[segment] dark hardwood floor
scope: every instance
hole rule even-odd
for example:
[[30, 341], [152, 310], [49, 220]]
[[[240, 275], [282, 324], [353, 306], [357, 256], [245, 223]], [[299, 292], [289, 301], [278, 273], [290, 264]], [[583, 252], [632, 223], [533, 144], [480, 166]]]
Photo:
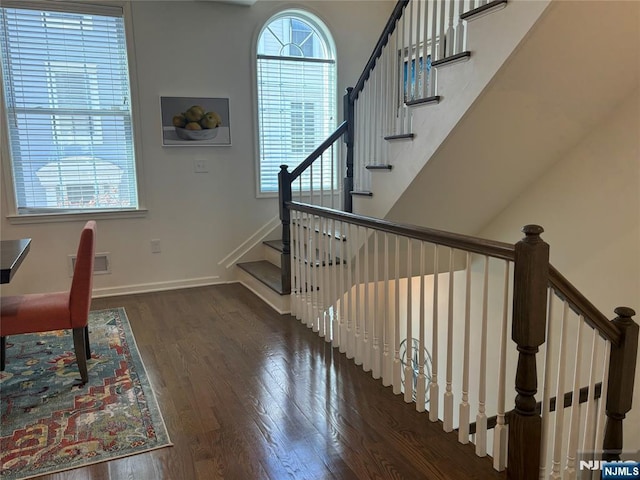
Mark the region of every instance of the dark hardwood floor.
[[278, 315], [243, 286], [233, 284], [94, 300], [92, 310], [124, 305], [174, 446], [114, 461], [40, 478], [50, 480], [108, 479], [113, 480], [205, 480], [221, 478], [235, 480], [274, 479], [468, 479], [505, 478], [492, 470], [489, 459], [476, 458], [471, 446], [459, 445], [454, 434], [444, 434], [440, 424], [430, 423], [426, 414], [421, 414], [344, 356], [292, 317]]

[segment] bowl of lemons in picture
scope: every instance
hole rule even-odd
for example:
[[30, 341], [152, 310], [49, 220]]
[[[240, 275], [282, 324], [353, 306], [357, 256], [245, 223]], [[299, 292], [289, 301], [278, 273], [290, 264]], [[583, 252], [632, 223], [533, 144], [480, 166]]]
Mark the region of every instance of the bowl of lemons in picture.
[[172, 120], [177, 136], [183, 140], [209, 140], [215, 138], [218, 132], [218, 127], [222, 124], [222, 120], [219, 114], [213, 111], [206, 111], [201, 105], [196, 105], [189, 107], [185, 112], [174, 115]]

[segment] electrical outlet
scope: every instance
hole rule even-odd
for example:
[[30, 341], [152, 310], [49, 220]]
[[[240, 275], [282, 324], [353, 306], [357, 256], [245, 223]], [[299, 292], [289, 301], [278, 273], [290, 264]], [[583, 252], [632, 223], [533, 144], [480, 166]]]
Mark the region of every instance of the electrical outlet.
[[154, 253], [160, 253], [161, 251], [161, 244], [160, 239], [152, 239], [150, 243], [151, 247], [151, 252]]
[[208, 168], [207, 164], [205, 160], [195, 160], [194, 163], [194, 169], [195, 173], [208, 173]]

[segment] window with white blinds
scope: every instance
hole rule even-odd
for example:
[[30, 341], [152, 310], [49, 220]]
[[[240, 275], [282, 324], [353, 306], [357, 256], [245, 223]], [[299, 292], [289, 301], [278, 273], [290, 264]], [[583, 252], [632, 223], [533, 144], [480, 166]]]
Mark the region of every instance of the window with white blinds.
[[[258, 124], [259, 146], [259, 175], [260, 193], [276, 192], [278, 188], [278, 173], [281, 165], [287, 164], [290, 172], [321, 144], [335, 130], [336, 92], [335, 54], [330, 34], [325, 26], [316, 18], [297, 10], [282, 12], [268, 21], [258, 38], [257, 59]], [[325, 180], [328, 187], [333, 184], [330, 172]]]
[[116, 211], [138, 209], [138, 199], [125, 24], [122, 7], [37, 2], [15, 3], [6, 0], [0, 9], [0, 41], [5, 108], [7, 119], [14, 195], [18, 214], [84, 212], [94, 210]]

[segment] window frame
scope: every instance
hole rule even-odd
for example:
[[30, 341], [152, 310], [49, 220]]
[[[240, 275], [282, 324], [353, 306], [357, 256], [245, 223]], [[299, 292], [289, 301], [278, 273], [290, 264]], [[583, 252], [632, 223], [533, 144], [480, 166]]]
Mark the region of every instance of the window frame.
[[[144, 217], [147, 213], [144, 201], [142, 157], [139, 100], [131, 4], [124, 1], [116, 1], [103, 4], [92, 4], [30, 0], [3, 0], [2, 7], [11, 8], [30, 8], [28, 9], [104, 15], [112, 15], [114, 7], [121, 9], [124, 26], [128, 64], [129, 85], [133, 142], [135, 177], [138, 205], [131, 208], [118, 210], [106, 208], [83, 210], [67, 210], [19, 213], [18, 210], [14, 185], [14, 168], [9, 143], [9, 131], [4, 89], [0, 87], [0, 104], [2, 108], [2, 124], [0, 128], [0, 161], [2, 165], [3, 180], [2, 185], [5, 189], [6, 217], [11, 224], [21, 224], [82, 221], [91, 219], [132, 218]], [[3, 82], [2, 72], [0, 68], [0, 82]]]
[[[252, 43], [252, 81], [254, 118], [255, 168], [255, 192], [256, 198], [278, 198], [278, 191], [262, 191], [261, 176], [260, 127], [260, 120], [258, 78], [258, 43], [263, 33], [270, 24], [280, 18], [291, 16], [298, 16], [318, 30], [322, 39], [325, 43], [334, 63], [334, 91], [335, 99], [333, 111], [334, 124], [332, 132], [338, 124], [338, 114], [340, 110], [340, 98], [338, 94], [339, 84], [338, 59], [335, 41], [326, 21], [318, 14], [305, 8], [294, 8], [279, 9], [266, 18], [256, 29]], [[296, 167], [289, 166], [289, 171]]]

